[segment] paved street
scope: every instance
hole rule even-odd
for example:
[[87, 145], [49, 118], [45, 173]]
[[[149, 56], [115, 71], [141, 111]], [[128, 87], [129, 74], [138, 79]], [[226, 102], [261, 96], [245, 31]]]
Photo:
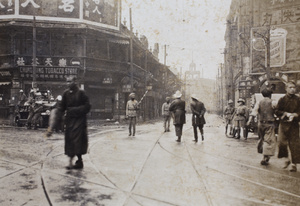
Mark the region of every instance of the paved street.
[[85, 166], [83, 170], [66, 170], [65, 167], [68, 163], [68, 159], [64, 154], [64, 140], [62, 134], [55, 134], [47, 140], [44, 136], [44, 130], [29, 130], [2, 126], [0, 130], [0, 140], [1, 144], [0, 153], [0, 205], [124, 205], [128, 206], [137, 205], [265, 205], [300, 205], [300, 172], [292, 173], [287, 170], [282, 169], [283, 162], [275, 157], [271, 158], [269, 166], [260, 166], [261, 155], [257, 153], [255, 148], [257, 137], [252, 135], [248, 140], [227, 138], [224, 134], [224, 127], [222, 119], [214, 115], [206, 115], [207, 123], [204, 128], [205, 140], [194, 144], [192, 128], [189, 120], [184, 127], [183, 143], [177, 143], [173, 126], [171, 128], [171, 132], [163, 133], [162, 121], [137, 125], [137, 137], [128, 137], [127, 127], [123, 125], [90, 125], [89, 132], [90, 137], [88, 154], [83, 156]]

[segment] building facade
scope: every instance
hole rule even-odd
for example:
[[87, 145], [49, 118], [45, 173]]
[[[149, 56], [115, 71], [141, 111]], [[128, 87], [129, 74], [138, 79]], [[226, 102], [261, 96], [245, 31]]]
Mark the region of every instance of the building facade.
[[[19, 91], [21, 88], [27, 96], [32, 87], [36, 87], [40, 90], [50, 91], [55, 98], [66, 89], [65, 76], [76, 76], [79, 81], [80, 87], [85, 90], [91, 101], [92, 109], [89, 115], [94, 118], [122, 120], [125, 116], [125, 108], [129, 93], [136, 92], [138, 100], [147, 92], [141, 103], [140, 117], [145, 120], [158, 117], [160, 108], [168, 92], [172, 92], [179, 88], [168, 87], [166, 87], [169, 78], [174, 78], [169, 68], [159, 62], [157, 48], [150, 52], [147, 37], [135, 35], [124, 25], [120, 21], [121, 2], [117, 0], [104, 1], [82, 0], [71, 2], [56, 0], [51, 1], [45, 0], [15, 0], [0, 4], [0, 39], [1, 43], [0, 50], [0, 107], [1, 118], [7, 118], [9, 111], [9, 106], [17, 104]], [[178, 79], [173, 79], [176, 83]], [[167, 88], [172, 91], [166, 91]]]
[[226, 104], [231, 98], [235, 103], [239, 97], [246, 99], [248, 106], [251, 104], [251, 98], [255, 92], [257, 94], [262, 83], [268, 79], [272, 84], [276, 85], [275, 93], [285, 93], [284, 84], [287, 81], [292, 80], [300, 84], [299, 62], [300, 58], [299, 31], [300, 20], [299, 15], [300, 1], [294, 0], [284, 0], [280, 1], [274, 0], [232, 0], [229, 14], [227, 18], [227, 28], [225, 36], [226, 46], [224, 50], [224, 64], [225, 74], [223, 78], [225, 84], [224, 93], [228, 94], [226, 98]]
[[193, 94], [197, 96], [201, 102], [203, 102], [206, 108], [207, 112], [211, 112], [216, 113], [217, 104], [216, 87], [216, 82], [215, 80], [203, 78], [200, 71], [197, 68], [195, 63], [191, 62], [189, 66], [189, 70], [184, 73], [184, 79], [185, 83], [184, 92], [184, 96], [186, 103], [187, 112], [191, 112], [190, 106], [191, 100], [191, 95], [194, 95]]

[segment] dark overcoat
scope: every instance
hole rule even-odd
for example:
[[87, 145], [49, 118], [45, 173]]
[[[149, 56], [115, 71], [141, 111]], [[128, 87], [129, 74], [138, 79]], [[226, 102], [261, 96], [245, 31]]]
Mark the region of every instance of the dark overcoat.
[[66, 112], [65, 127], [66, 125], [65, 132], [65, 154], [71, 157], [78, 155], [87, 154], [88, 143], [87, 124], [87, 119], [86, 115], [90, 110], [91, 106], [89, 102], [89, 99], [83, 90], [81, 90], [77, 87], [72, 90], [69, 89], [64, 92], [61, 103], [58, 108], [61, 115]]
[[[288, 149], [287, 147], [288, 145], [291, 152], [291, 157], [292, 163], [300, 163], [300, 147], [299, 128], [300, 106], [300, 99], [298, 96], [294, 95], [290, 95], [286, 94], [286, 95], [280, 98], [277, 105], [275, 112], [278, 117], [280, 117], [280, 122], [278, 134], [278, 158], [287, 157], [288, 157]], [[286, 118], [282, 118], [285, 112], [292, 113], [296, 113], [298, 116], [298, 118], [294, 118], [293, 121], [289, 122]]]
[[204, 116], [206, 109], [204, 105], [201, 101], [197, 101], [193, 100], [190, 105], [192, 113], [192, 124], [193, 126], [197, 126], [202, 125], [206, 123]]
[[182, 125], [186, 123], [186, 119], [185, 114], [186, 113], [185, 108], [185, 101], [184, 101], [180, 99], [174, 99], [169, 108], [169, 111], [173, 113], [173, 124], [176, 125]]

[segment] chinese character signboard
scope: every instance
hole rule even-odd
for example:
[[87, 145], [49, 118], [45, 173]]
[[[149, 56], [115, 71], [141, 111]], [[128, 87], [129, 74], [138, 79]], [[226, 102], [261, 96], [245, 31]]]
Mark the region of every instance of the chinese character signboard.
[[[73, 67], [37, 67], [36, 70], [36, 78], [39, 80], [63, 80], [68, 76], [73, 76], [78, 77], [79, 72], [79, 68]], [[32, 79], [33, 75], [33, 67], [29, 66], [20, 66], [19, 68], [20, 76], [24, 79]]]
[[0, 1], [0, 19], [16, 18], [27, 19], [32, 19], [35, 15], [37, 20], [53, 21], [66, 22], [70, 22], [85, 23], [108, 28], [115, 29], [119, 29], [120, 5], [120, 0], [7, 0], [5, 1]]

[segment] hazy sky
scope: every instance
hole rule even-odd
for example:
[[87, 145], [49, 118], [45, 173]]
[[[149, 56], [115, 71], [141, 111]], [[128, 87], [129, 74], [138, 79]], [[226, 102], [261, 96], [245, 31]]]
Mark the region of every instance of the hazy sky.
[[163, 64], [164, 45], [167, 45], [167, 65], [179, 69], [188, 70], [190, 64], [193, 60], [196, 65], [198, 70], [204, 73], [204, 77], [214, 79], [217, 74], [218, 64], [223, 63], [223, 49], [225, 46], [224, 36], [226, 27], [226, 19], [229, 9], [231, 0], [122, 0], [122, 23], [125, 16], [129, 28], [129, 8], [132, 7], [132, 15], [133, 31], [138, 31], [139, 35], [144, 35], [148, 38], [149, 44], [153, 48], [154, 43], [159, 43], [160, 47], [160, 54], [159, 59]]

